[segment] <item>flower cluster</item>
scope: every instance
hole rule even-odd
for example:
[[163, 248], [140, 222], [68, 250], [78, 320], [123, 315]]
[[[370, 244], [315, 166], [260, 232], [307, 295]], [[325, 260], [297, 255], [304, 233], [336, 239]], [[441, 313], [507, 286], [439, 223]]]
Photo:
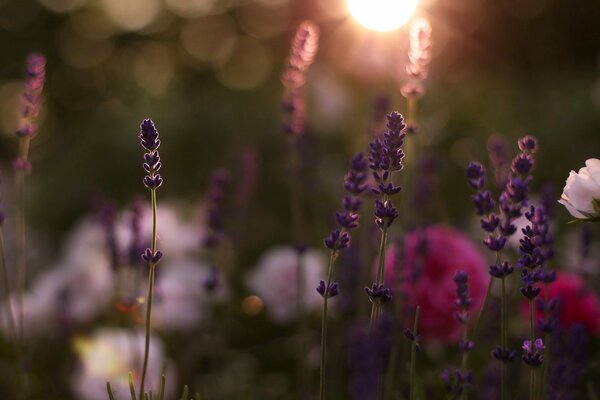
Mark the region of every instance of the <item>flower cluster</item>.
[[[349, 171], [344, 178], [344, 187], [347, 193], [342, 202], [343, 211], [335, 214], [338, 227], [331, 231], [328, 237], [324, 238], [324, 243], [327, 248], [334, 252], [347, 248], [350, 242], [349, 230], [357, 228], [359, 223], [359, 210], [362, 202], [359, 196], [366, 190], [367, 186], [366, 182], [367, 178], [367, 161], [363, 153], [359, 152], [352, 158]], [[327, 284], [323, 281], [321, 281], [317, 290], [323, 297], [331, 297], [338, 293], [337, 282], [330, 282]]]
[[[477, 215], [481, 216], [480, 222], [481, 228], [489, 234], [483, 243], [489, 250], [498, 253], [503, 249], [509, 237], [517, 231], [513, 221], [522, 215], [522, 207], [527, 205], [527, 199], [532, 178], [529, 175], [534, 165], [533, 153], [537, 151], [537, 141], [531, 136], [526, 136], [519, 139], [518, 144], [521, 151], [512, 161], [511, 170], [504, 189], [499, 198], [499, 214], [494, 213], [495, 203], [489, 190], [485, 189], [485, 169], [479, 162], [470, 162], [466, 169], [467, 182], [476, 193], [471, 197]], [[508, 262], [498, 263], [491, 266], [489, 271], [492, 276], [502, 278], [510, 275], [513, 271], [513, 267]]]
[[543, 208], [530, 206], [530, 210], [524, 214], [529, 221], [532, 224], [522, 229], [524, 236], [520, 241], [519, 249], [521, 256], [517, 265], [521, 270], [522, 281], [525, 286], [520, 289], [521, 293], [526, 297], [531, 300], [538, 296], [541, 290], [539, 287], [534, 287], [534, 284], [538, 282], [550, 283], [557, 279], [555, 271], [547, 271], [544, 267], [545, 261], [553, 256], [553, 252], [551, 245], [553, 241], [553, 237], [549, 230], [548, 221]]
[[161, 166], [160, 156], [158, 150], [160, 144], [159, 133], [155, 127], [154, 122], [150, 119], [144, 119], [140, 126], [140, 133], [139, 137], [143, 148], [147, 151], [144, 155], [144, 160], [143, 167], [147, 174], [143, 180], [145, 186], [153, 191], [162, 185], [162, 177], [157, 172], [160, 170]]
[[45, 78], [45, 74], [46, 58], [41, 54], [31, 54], [27, 57], [26, 64], [26, 77], [25, 88], [22, 94], [20, 111], [21, 119], [16, 135], [20, 137], [34, 137], [37, 132], [37, 128], [34, 123], [39, 114], [41, 101], [41, 94], [44, 86]]
[[21, 140], [20, 148], [18, 157], [14, 160], [13, 165], [16, 170], [21, 170], [27, 172], [31, 171], [31, 165], [28, 159], [28, 144], [24, 143], [33, 138], [37, 133], [37, 127], [35, 123], [40, 111], [41, 99], [41, 94], [44, 86], [46, 59], [43, 55], [34, 53], [28, 56], [26, 62], [26, 75], [25, 88], [22, 94], [20, 108], [20, 119], [16, 134]]
[[467, 326], [470, 316], [468, 310], [472, 304], [472, 300], [469, 293], [468, 282], [469, 277], [467, 273], [463, 271], [457, 271], [453, 279], [456, 285], [456, 298], [455, 302], [459, 309], [459, 311], [455, 313], [455, 317], [462, 326], [463, 336], [459, 343], [459, 349], [463, 356], [463, 361], [461, 367], [454, 370], [453, 375], [448, 369], [444, 369], [441, 375], [447, 393], [450, 398], [459, 398], [465, 392], [471, 389], [473, 380], [471, 370], [466, 369], [466, 353], [470, 351], [475, 347], [475, 343], [467, 339]]
[[284, 132], [295, 135], [299, 135], [304, 132], [305, 118], [305, 104], [304, 97], [300, 89], [304, 85], [306, 72], [312, 63], [318, 50], [319, 38], [319, 29], [317, 25], [310, 21], [304, 21], [299, 26], [292, 42], [290, 53], [285, 70], [282, 74], [281, 79], [286, 91], [282, 104], [282, 108], [286, 119], [284, 126]]
[[452, 374], [448, 369], [444, 369], [440, 376], [444, 384], [445, 389], [450, 399], [459, 399], [463, 393], [471, 388], [473, 383], [473, 379], [472, 372], [470, 371], [465, 372], [460, 369], [455, 369]]
[[404, 97], [420, 97], [425, 91], [423, 83], [428, 74], [428, 65], [431, 59], [431, 26], [427, 20], [423, 19], [418, 19], [410, 26], [410, 46], [408, 55], [409, 61], [406, 67], [406, 71], [409, 77], [409, 81], [402, 86], [401, 92]]
[[371, 189], [374, 193], [382, 196], [382, 199], [375, 200], [375, 222], [382, 230], [387, 229], [399, 215], [396, 208], [391, 201], [390, 197], [400, 192], [401, 188], [392, 182], [392, 173], [400, 171], [403, 169], [402, 163], [404, 155], [402, 148], [406, 134], [404, 130], [406, 126], [402, 115], [396, 112], [393, 112], [387, 115], [387, 130], [384, 134], [383, 138], [377, 138], [370, 142], [369, 165], [377, 185]]
[[540, 366], [543, 362], [543, 352], [545, 348], [542, 338], [538, 338], [533, 341], [533, 344], [531, 340], [524, 340], [522, 347], [524, 352], [522, 358], [525, 363], [531, 367], [536, 367]]
[[[147, 174], [143, 180], [144, 185], [151, 190], [153, 197], [157, 188], [161, 186], [163, 181], [161, 175], [157, 173], [162, 166], [158, 149], [160, 144], [159, 134], [152, 119], [146, 119], [141, 122], [139, 136], [142, 146], [145, 150], [143, 167]], [[156, 264], [162, 257], [162, 252], [158, 250], [154, 251], [150, 248], [146, 248], [142, 255], [142, 259], [149, 264]]]
[[[457, 321], [463, 326], [463, 330], [466, 330], [466, 327], [470, 319], [469, 309], [472, 303], [469, 291], [468, 282], [469, 277], [467, 273], [463, 271], [457, 271], [453, 279], [456, 285], [456, 294], [457, 298], [455, 302], [459, 309], [455, 314]], [[465, 336], [459, 343], [459, 350], [464, 353], [473, 349], [475, 345], [475, 342], [468, 340]]]

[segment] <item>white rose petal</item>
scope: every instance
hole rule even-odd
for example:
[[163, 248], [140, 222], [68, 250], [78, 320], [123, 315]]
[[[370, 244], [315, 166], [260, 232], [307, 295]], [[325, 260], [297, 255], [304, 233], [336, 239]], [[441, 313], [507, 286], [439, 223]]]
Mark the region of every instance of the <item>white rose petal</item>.
[[586, 162], [586, 167], [582, 167], [579, 172], [571, 171], [568, 177], [559, 202], [565, 206], [571, 215], [579, 219], [587, 219], [600, 217], [598, 209], [600, 205], [600, 160], [596, 159], [588, 159]]

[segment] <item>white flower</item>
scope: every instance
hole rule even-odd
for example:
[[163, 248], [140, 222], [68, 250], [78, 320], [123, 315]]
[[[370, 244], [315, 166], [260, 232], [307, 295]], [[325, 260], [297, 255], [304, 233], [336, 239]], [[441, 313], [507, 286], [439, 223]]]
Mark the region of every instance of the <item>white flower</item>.
[[581, 168], [578, 173], [571, 171], [568, 177], [559, 202], [565, 206], [571, 215], [579, 219], [588, 219], [600, 217], [600, 159], [588, 159], [586, 162], [586, 167]]
[[[71, 386], [78, 398], [89, 400], [107, 400], [106, 386], [108, 380], [117, 399], [129, 398], [128, 373], [132, 372], [135, 381], [136, 389], [138, 388], [144, 351], [145, 335], [141, 330], [136, 332], [120, 329], [103, 329], [96, 332], [90, 337], [76, 337], [73, 342], [73, 346], [78, 356], [79, 362], [79, 367], [72, 377]], [[165, 361], [164, 346], [158, 337], [150, 336], [150, 350], [148, 364], [146, 389], [157, 392], [160, 376]], [[167, 368], [166, 379], [166, 395], [169, 399], [173, 394], [176, 377], [174, 373], [174, 368]]]
[[211, 274], [210, 266], [188, 259], [183, 259], [170, 262], [166, 268], [160, 265], [154, 292], [154, 299], [152, 309], [152, 323], [154, 328], [164, 331], [186, 331], [210, 317], [209, 307], [213, 301], [223, 300], [228, 291], [224, 281], [224, 277], [220, 277], [219, 282], [215, 290], [210, 292], [206, 290], [205, 285]]
[[[274, 321], [284, 323], [289, 321], [296, 317], [297, 307], [297, 281], [296, 277], [297, 251], [291, 247], [278, 247], [269, 250], [261, 256], [257, 266], [247, 280], [247, 287], [262, 299], [269, 315]], [[302, 262], [304, 281], [302, 287], [303, 306], [305, 311], [318, 310], [322, 305], [322, 297], [316, 292], [316, 287], [325, 274], [326, 257], [321, 253], [314, 250], [308, 250], [303, 253]]]

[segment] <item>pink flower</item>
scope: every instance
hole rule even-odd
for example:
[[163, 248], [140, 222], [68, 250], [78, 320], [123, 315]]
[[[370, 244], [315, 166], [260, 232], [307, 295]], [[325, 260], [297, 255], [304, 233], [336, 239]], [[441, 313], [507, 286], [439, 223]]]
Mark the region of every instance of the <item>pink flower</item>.
[[[564, 328], [568, 328], [577, 323], [583, 325], [588, 333], [596, 334], [600, 334], [600, 303], [597, 296], [585, 285], [584, 281], [579, 275], [567, 273], [558, 273], [556, 281], [548, 285], [548, 300], [557, 299], [557, 307], [559, 324]], [[529, 302], [524, 302], [522, 309], [523, 316], [529, 319]], [[536, 320], [544, 318], [544, 314], [536, 308]], [[544, 290], [539, 298], [544, 299], [545, 297]]]
[[[456, 302], [456, 286], [453, 280], [455, 273], [460, 270], [469, 274], [468, 284], [472, 299], [471, 316], [476, 315], [481, 306], [489, 280], [486, 261], [474, 244], [460, 232], [444, 226], [432, 226], [427, 228], [414, 231], [405, 236], [404, 263], [395, 263], [397, 250], [394, 245], [388, 248], [386, 260], [386, 285], [397, 289], [395, 266], [402, 273], [403, 281], [400, 295], [402, 304], [413, 308], [416, 304], [421, 307], [419, 332], [424, 340], [434, 340], [445, 342], [458, 340], [462, 328], [454, 316], [457, 310]], [[394, 294], [399, 292], [395, 289]]]

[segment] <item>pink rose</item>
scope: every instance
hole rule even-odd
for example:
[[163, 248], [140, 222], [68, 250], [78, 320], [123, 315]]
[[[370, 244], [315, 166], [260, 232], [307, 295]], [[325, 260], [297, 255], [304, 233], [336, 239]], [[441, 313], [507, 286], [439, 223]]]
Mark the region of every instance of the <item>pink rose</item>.
[[[564, 328], [568, 328], [577, 323], [583, 325], [588, 333], [596, 334], [600, 334], [600, 303], [597, 296], [585, 285], [584, 281], [579, 275], [567, 273], [558, 273], [556, 281], [548, 285], [548, 300], [557, 299], [557, 308], [559, 324]], [[523, 315], [529, 319], [529, 302], [524, 302], [522, 308]], [[544, 314], [536, 308], [536, 321], [544, 318]], [[545, 299], [545, 294], [543, 289], [539, 299]]]
[[433, 226], [414, 231], [406, 235], [405, 240], [404, 263], [395, 263], [397, 253], [395, 246], [390, 246], [387, 251], [386, 262], [386, 286], [397, 288], [395, 267], [402, 271], [403, 281], [401, 288], [401, 303], [413, 309], [415, 305], [419, 305], [421, 310], [420, 317], [419, 332], [424, 340], [435, 340], [443, 342], [450, 342], [458, 340], [462, 328], [454, 316], [458, 309], [455, 303], [456, 297], [456, 285], [452, 278], [459, 269], [469, 274], [468, 285], [472, 300], [471, 315], [476, 315], [481, 306], [489, 282], [488, 267], [484, 258], [475, 245], [461, 233], [451, 228], [440, 226]]

